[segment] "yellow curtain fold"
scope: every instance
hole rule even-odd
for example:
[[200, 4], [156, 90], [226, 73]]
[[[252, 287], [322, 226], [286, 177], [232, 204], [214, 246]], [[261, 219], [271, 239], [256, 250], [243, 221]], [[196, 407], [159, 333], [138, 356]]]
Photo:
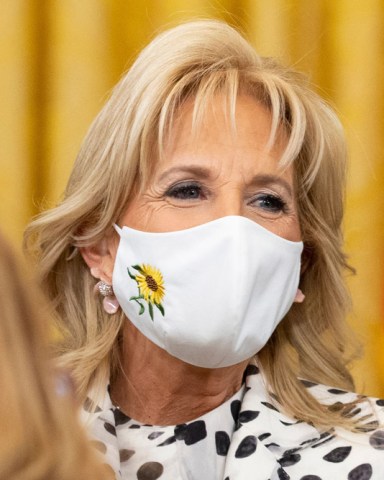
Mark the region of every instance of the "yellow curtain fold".
[[348, 278], [355, 305], [351, 323], [363, 340], [367, 355], [353, 367], [358, 389], [377, 396], [384, 396], [384, 214], [383, 109], [384, 57], [384, 4], [382, 0], [225, 0], [144, 0], [140, 2], [129, 0], [2, 0], [0, 8], [0, 107], [2, 114], [0, 129], [1, 194], [0, 215], [2, 229], [16, 244], [20, 243], [23, 229], [30, 217], [41, 209], [56, 203], [61, 196], [82, 138], [110, 90], [143, 46], [161, 29], [191, 18], [210, 17], [223, 19], [239, 27], [263, 55], [273, 55], [307, 73], [318, 91], [335, 106], [346, 128], [351, 158], [345, 227], [346, 246], [350, 262], [357, 270], [357, 276]]

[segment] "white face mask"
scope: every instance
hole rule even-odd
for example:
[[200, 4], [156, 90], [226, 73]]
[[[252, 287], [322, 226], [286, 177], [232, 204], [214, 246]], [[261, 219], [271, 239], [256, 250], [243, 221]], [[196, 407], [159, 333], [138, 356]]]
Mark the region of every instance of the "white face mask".
[[127, 227], [115, 227], [121, 238], [117, 253], [113, 275], [113, 289], [122, 309], [131, 322], [149, 339], [175, 357], [196, 366], [210, 368], [223, 367], [236, 364], [256, 354], [266, 343], [293, 303], [299, 282], [302, 242], [289, 241], [272, 233], [249, 219], [238, 216], [228, 216], [185, 230], [162, 233], [147, 233]]

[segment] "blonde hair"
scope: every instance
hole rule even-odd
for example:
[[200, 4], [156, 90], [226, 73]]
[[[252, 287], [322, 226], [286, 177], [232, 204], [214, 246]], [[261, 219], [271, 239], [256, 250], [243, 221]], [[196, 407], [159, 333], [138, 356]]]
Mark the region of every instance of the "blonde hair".
[[0, 238], [0, 287], [1, 311], [0, 334], [0, 382], [2, 391], [0, 398], [0, 479], [13, 480], [71, 480], [75, 478], [98, 480], [113, 478], [97, 459], [95, 453], [77, 422], [74, 400], [71, 396], [57, 394], [55, 390], [55, 378], [48, 349], [48, 310], [44, 301], [27, 275], [25, 268], [21, 269], [1, 236]]
[[333, 110], [311, 90], [303, 76], [279, 64], [275, 59], [260, 57], [238, 32], [226, 24], [211, 19], [183, 24], [159, 35], [144, 49], [128, 72], [124, 75], [89, 130], [75, 164], [62, 202], [55, 208], [39, 216], [27, 229], [26, 238], [29, 250], [37, 255], [43, 284], [56, 308], [58, 324], [64, 336], [61, 352], [63, 362], [73, 371], [83, 397], [91, 386], [100, 388], [117, 369], [118, 336], [124, 317], [122, 313], [107, 317], [92, 294], [94, 282], [81, 256], [76, 253], [77, 247], [92, 245], [104, 236], [123, 213], [135, 189], [146, 181], [156, 159], [162, 154], [167, 135], [172, 135], [172, 120], [187, 99], [194, 99], [193, 121], [196, 128], [200, 125], [208, 104], [217, 93], [225, 94], [227, 110], [233, 120], [237, 95], [248, 94], [270, 110], [272, 121], [270, 145], [282, 129], [286, 132], [288, 140], [281, 164], [293, 165], [302, 235], [305, 246], [301, 286], [306, 295], [305, 303], [293, 307], [258, 357], [271, 389], [288, 412], [300, 419], [324, 426], [346, 423], [341, 412], [333, 413], [310, 396], [297, 377], [349, 389], [353, 388], [353, 382], [347, 368], [349, 358], [345, 349], [352, 337], [345, 321], [349, 300], [343, 276], [348, 267], [342, 248], [342, 227], [346, 153], [342, 127]]

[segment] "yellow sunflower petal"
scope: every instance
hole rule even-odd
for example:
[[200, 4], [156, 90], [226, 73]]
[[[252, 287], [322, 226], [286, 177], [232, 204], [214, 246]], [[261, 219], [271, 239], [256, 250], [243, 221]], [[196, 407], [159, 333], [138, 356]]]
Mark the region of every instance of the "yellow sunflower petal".
[[148, 302], [154, 303], [161, 304], [165, 293], [164, 281], [161, 273], [158, 269], [147, 264], [140, 265], [141, 273], [136, 276], [136, 280], [139, 288], [140, 293], [144, 298]]

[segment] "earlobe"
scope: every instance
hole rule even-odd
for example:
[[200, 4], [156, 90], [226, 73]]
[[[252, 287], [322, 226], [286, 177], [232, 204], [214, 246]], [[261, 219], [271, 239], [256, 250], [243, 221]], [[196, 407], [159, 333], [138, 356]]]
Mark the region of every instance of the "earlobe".
[[99, 280], [94, 287], [94, 294], [101, 294], [103, 307], [106, 313], [113, 315], [119, 310], [119, 303], [113, 292], [112, 283], [112, 276], [116, 252], [111, 239], [104, 238], [98, 243], [88, 247], [83, 247], [79, 249], [82, 256], [85, 262], [88, 266], [91, 274], [95, 279]]

